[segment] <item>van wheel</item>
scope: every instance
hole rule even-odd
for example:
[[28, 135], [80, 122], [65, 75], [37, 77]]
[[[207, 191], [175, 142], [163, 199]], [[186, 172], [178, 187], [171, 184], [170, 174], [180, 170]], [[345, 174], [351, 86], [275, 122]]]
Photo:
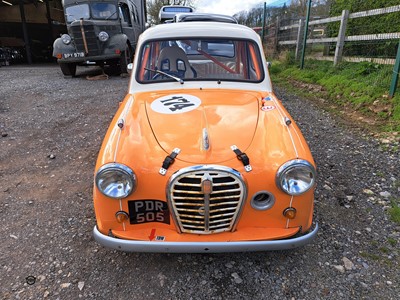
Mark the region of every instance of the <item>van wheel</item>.
[[132, 62], [132, 54], [131, 50], [129, 46], [127, 46], [126, 50], [121, 53], [120, 61], [119, 66], [120, 64], [120, 74], [127, 73], [127, 68], [128, 64]]
[[74, 63], [59, 63], [60, 67], [63, 74], [63, 75], [68, 76], [75, 76], [76, 72], [76, 64]]

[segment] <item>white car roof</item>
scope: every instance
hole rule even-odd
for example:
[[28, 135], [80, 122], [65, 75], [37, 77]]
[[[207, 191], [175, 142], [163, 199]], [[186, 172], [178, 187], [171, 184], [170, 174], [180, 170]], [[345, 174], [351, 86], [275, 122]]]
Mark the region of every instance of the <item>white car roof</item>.
[[156, 39], [177, 39], [181, 38], [212, 37], [223, 37], [228, 38], [249, 39], [260, 43], [260, 37], [256, 32], [249, 27], [237, 24], [217, 22], [180, 22], [176, 23], [162, 24], [147, 29], [141, 36], [141, 41]]

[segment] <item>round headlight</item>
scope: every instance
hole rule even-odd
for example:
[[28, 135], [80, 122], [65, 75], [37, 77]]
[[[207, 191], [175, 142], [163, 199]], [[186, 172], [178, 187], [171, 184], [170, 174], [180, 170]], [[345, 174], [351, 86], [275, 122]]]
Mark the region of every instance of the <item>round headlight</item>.
[[100, 40], [102, 42], [106, 42], [109, 38], [109, 36], [106, 32], [102, 31], [98, 34], [99, 41]]
[[61, 37], [62, 42], [67, 45], [69, 45], [71, 42], [71, 37], [67, 34], [63, 34]]
[[115, 163], [110, 163], [101, 167], [98, 171], [95, 178], [96, 185], [100, 192], [106, 196], [117, 199], [124, 198], [131, 194], [135, 190], [136, 186], [136, 177], [133, 171], [128, 167], [124, 165]]
[[276, 179], [278, 187], [287, 194], [295, 196], [305, 193], [313, 187], [315, 183], [316, 172], [314, 167], [308, 161], [297, 159], [288, 162], [282, 165], [278, 170]]

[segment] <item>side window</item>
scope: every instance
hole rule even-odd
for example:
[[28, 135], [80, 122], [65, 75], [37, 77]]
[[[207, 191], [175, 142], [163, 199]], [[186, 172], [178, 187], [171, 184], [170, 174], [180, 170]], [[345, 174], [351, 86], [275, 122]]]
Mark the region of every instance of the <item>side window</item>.
[[139, 24], [140, 24], [140, 20], [138, 12], [136, 5], [133, 5], [133, 7], [132, 11], [133, 15], [134, 23]]
[[132, 27], [132, 22], [130, 17], [129, 10], [128, 6], [124, 3], [120, 3], [120, 11], [121, 19], [130, 27]]
[[257, 48], [254, 43], [250, 43], [248, 44], [249, 50], [249, 56], [250, 74], [250, 78], [248, 79], [255, 80], [261, 80], [263, 76], [262, 61], [257, 50]]
[[132, 11], [131, 11], [133, 23], [136, 24], [137, 22], [137, 20], [136, 15], [134, 11], [134, 7], [132, 7]]

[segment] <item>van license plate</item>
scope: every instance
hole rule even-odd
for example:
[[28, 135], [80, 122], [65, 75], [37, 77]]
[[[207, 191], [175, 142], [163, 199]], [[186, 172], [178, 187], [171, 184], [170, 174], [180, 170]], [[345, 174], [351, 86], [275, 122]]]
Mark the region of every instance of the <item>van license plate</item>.
[[76, 53], [66, 53], [64, 54], [64, 58], [83, 58], [84, 56], [84, 52], [78, 52]]

